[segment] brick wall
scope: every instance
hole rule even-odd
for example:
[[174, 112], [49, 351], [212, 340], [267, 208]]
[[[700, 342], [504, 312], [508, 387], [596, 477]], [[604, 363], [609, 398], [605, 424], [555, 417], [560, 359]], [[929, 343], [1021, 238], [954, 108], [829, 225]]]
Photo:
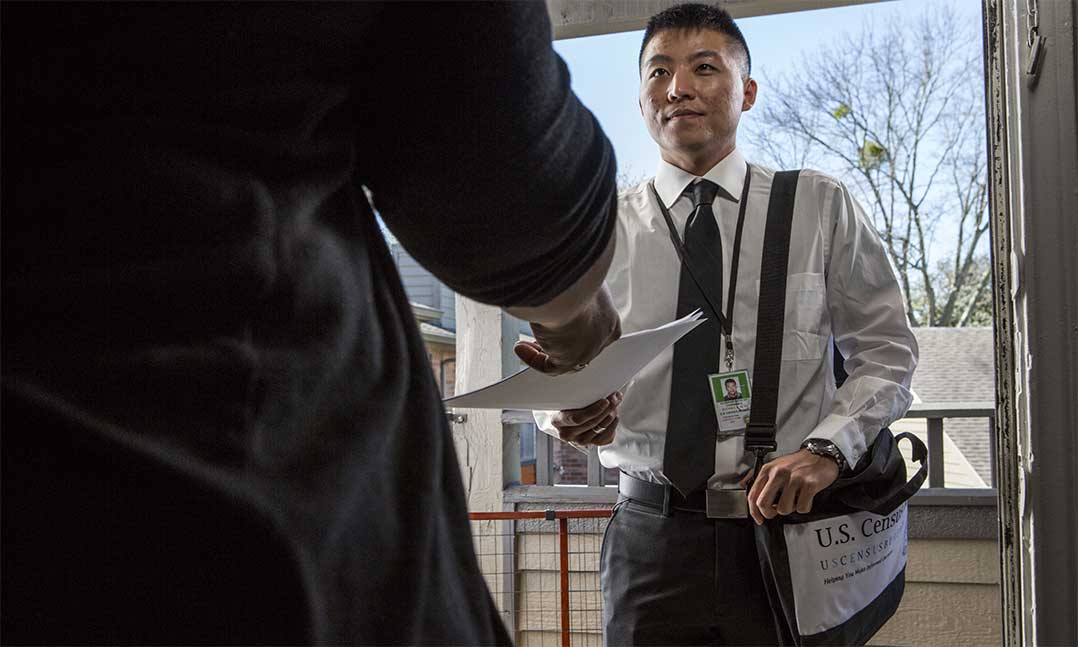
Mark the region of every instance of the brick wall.
[[452, 397], [455, 393], [455, 375], [456, 371], [455, 362], [447, 363], [445, 373], [445, 384], [440, 384], [442, 361], [455, 358], [455, 350], [450, 347], [446, 347], [442, 348], [434, 345], [428, 344], [428, 354], [432, 371], [436, 381], [439, 382], [439, 387], [442, 391], [444, 397]]
[[554, 442], [552, 460], [554, 468], [553, 480], [554, 484], [571, 485], [587, 485], [587, 455], [566, 443]]

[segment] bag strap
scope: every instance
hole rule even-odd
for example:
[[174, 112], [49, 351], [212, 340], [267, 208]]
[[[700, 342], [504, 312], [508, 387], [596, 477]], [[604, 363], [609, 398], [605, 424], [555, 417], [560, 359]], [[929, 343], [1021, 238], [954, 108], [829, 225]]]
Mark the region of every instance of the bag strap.
[[[745, 449], [755, 454], [755, 474], [759, 474], [767, 454], [776, 450], [776, 424], [785, 312], [786, 289], [793, 210], [799, 171], [778, 171], [774, 177], [770, 195], [761, 261], [759, 302], [757, 315], [756, 348], [754, 361], [752, 405], [745, 436]], [[889, 514], [918, 491], [927, 477], [927, 448], [921, 440], [912, 434], [904, 432], [894, 436], [894, 444], [904, 439], [911, 443], [913, 460], [920, 464], [918, 471], [901, 487], [877, 498], [869, 497], [863, 488], [854, 488], [844, 491], [843, 502], [851, 507], [881, 515]], [[847, 376], [842, 355], [835, 343], [834, 348], [834, 371], [837, 385], [841, 386]], [[878, 459], [886, 461], [891, 452], [881, 453]], [[882, 473], [884, 465], [880, 465], [877, 471]]]
[[745, 435], [745, 448], [756, 455], [756, 473], [758, 474], [766, 455], [776, 450], [776, 422], [781, 363], [787, 276], [794, 201], [799, 170], [777, 172], [774, 177], [770, 194], [761, 262], [759, 304], [758, 304], [751, 412]]

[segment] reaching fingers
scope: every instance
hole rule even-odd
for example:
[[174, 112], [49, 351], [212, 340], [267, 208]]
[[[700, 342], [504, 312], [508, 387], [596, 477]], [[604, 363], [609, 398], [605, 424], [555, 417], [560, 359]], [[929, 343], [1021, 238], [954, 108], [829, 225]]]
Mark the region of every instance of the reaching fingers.
[[552, 422], [562, 440], [586, 444], [608, 444], [613, 438], [612, 430], [616, 427], [618, 416], [617, 408], [621, 401], [621, 393], [614, 393], [607, 397], [581, 409], [562, 411], [555, 415]]
[[562, 440], [576, 442], [583, 444], [594, 444], [594, 439], [595, 435], [605, 430], [616, 418], [616, 411], [611, 410], [604, 413], [601, 417], [586, 424], [563, 428], [558, 428], [559, 432], [559, 436]]
[[592, 426], [606, 414], [610, 408], [610, 404], [607, 399], [603, 399], [582, 408], [562, 411], [555, 415], [553, 421], [554, 426], [559, 429], [571, 427], [586, 426]]
[[559, 412], [552, 421], [554, 426], [558, 431], [559, 437], [564, 441], [590, 443], [596, 428], [602, 423], [604, 419], [611, 415], [609, 403], [604, 399], [582, 409]]
[[576, 364], [562, 362], [544, 350], [542, 346], [535, 342], [529, 341], [520, 341], [514, 347], [514, 352], [528, 367], [549, 375], [560, 375], [575, 370]]
[[552, 420], [553, 425], [560, 430], [575, 427], [595, 427], [598, 420], [610, 413], [615, 413], [622, 400], [621, 392], [615, 392], [609, 396], [579, 409], [564, 410], [557, 413]]
[[594, 427], [592, 431], [595, 433], [599, 433], [606, 430], [613, 422], [616, 419], [617, 415], [615, 410], [611, 409]]
[[591, 444], [598, 445], [606, 445], [613, 441], [619, 420], [619, 417], [614, 417], [612, 421], [606, 426], [604, 431], [598, 432], [591, 441]]
[[535, 370], [546, 372], [551, 360], [548, 354], [544, 352], [540, 346], [535, 342], [521, 341], [514, 346], [514, 352], [526, 365]]

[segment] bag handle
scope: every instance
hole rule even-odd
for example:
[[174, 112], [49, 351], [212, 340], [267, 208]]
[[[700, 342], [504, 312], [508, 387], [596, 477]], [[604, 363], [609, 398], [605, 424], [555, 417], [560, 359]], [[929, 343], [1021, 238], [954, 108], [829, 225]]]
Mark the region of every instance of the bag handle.
[[839, 493], [839, 498], [850, 507], [882, 516], [888, 515], [904, 502], [909, 499], [920, 489], [928, 475], [928, 451], [926, 446], [919, 438], [908, 432], [904, 432], [894, 436], [894, 444], [904, 439], [910, 442], [912, 450], [912, 457], [920, 466], [916, 473], [901, 488], [891, 491], [880, 497], [869, 497], [863, 488], [849, 488]]

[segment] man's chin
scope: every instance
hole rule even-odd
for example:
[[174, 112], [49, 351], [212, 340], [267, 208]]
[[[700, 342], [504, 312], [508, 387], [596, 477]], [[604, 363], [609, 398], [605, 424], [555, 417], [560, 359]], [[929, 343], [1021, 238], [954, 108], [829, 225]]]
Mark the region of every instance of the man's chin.
[[705, 150], [714, 144], [714, 140], [709, 133], [702, 132], [692, 133], [692, 136], [674, 136], [666, 138], [670, 149], [688, 153], [696, 153]]

